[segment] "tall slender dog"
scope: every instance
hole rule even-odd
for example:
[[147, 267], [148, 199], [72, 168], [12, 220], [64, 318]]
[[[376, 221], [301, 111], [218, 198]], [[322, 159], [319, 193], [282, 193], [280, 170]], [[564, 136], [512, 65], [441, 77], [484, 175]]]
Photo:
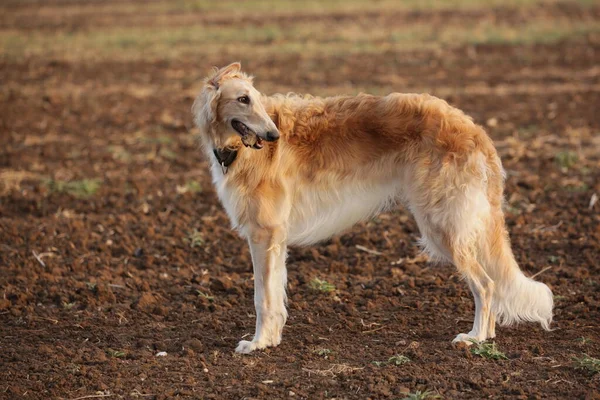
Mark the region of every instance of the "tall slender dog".
[[475, 299], [475, 317], [472, 331], [458, 334], [454, 341], [469, 343], [495, 337], [496, 321], [506, 325], [520, 321], [538, 322], [547, 330], [552, 320], [553, 298], [549, 287], [525, 276], [518, 267], [510, 247], [502, 210], [504, 177], [500, 160], [491, 140], [483, 130], [461, 111], [430, 95], [394, 93], [384, 97], [361, 94], [355, 97], [322, 98], [290, 94], [266, 96], [255, 90], [251, 77], [242, 72], [240, 63], [234, 63], [208, 76], [192, 108], [203, 146], [211, 162], [211, 172], [218, 195], [234, 226], [249, 243], [254, 269], [256, 331], [252, 341], [241, 340], [235, 351], [245, 353], [279, 344], [286, 319], [286, 254], [288, 245], [309, 245], [326, 239], [398, 202], [402, 203], [412, 212], [421, 232], [423, 249], [434, 259], [453, 263], [469, 285]]

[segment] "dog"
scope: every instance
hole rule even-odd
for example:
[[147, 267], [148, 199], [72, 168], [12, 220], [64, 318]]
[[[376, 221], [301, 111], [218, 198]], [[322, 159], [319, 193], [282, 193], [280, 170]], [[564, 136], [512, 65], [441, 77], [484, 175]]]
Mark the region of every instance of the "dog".
[[442, 100], [427, 94], [392, 94], [382, 97], [364, 94], [323, 98], [290, 94], [262, 95], [253, 85], [253, 78], [242, 71], [240, 63], [233, 63], [208, 75], [192, 107], [195, 124], [199, 129], [202, 146], [210, 162], [212, 178], [218, 195], [235, 229], [248, 241], [253, 265], [256, 324], [254, 339], [240, 341], [235, 352], [246, 353], [280, 344], [287, 317], [286, 302], [286, 254], [289, 245], [310, 245], [327, 239], [397, 203], [402, 203], [414, 216], [420, 231], [422, 249], [434, 260], [453, 263], [472, 291], [475, 303], [475, 317], [471, 332], [458, 334], [453, 341], [469, 344], [495, 337], [496, 321], [506, 326], [521, 321], [538, 322], [548, 331], [553, 317], [553, 296], [548, 286], [525, 276], [519, 268], [511, 249], [502, 210], [505, 173], [492, 141], [483, 129], [462, 112]]

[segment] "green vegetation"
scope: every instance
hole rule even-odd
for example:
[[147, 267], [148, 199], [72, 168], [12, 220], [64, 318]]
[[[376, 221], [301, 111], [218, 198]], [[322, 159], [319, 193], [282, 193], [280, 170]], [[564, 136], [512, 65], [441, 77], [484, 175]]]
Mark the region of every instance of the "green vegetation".
[[418, 400], [435, 399], [440, 398], [440, 396], [432, 391], [427, 390], [423, 392], [417, 391], [413, 393], [409, 393], [406, 397], [402, 398], [402, 400]]
[[335, 285], [331, 284], [324, 280], [322, 280], [318, 278], [314, 278], [309, 284], [310, 288], [316, 291], [327, 293], [329, 293], [335, 291]]
[[576, 369], [585, 370], [593, 374], [600, 373], [600, 359], [595, 358], [591, 357], [585, 354], [581, 357], [577, 358], [572, 358]]
[[579, 342], [580, 345], [585, 345], [592, 342], [592, 339], [584, 337], [581, 337], [575, 340], [578, 342]]
[[470, 350], [472, 354], [482, 356], [480, 357], [495, 360], [499, 360], [508, 359], [504, 353], [497, 349], [496, 343], [492, 342], [491, 343], [487, 342], [482, 342], [472, 341], [473, 344]]
[[107, 350], [106, 351], [107, 355], [114, 358], [123, 358], [126, 356], [126, 352], [117, 350], [109, 349]]
[[214, 301], [214, 296], [209, 295], [199, 290], [196, 291], [199, 297], [205, 298], [210, 301]]
[[320, 348], [315, 350], [312, 352], [322, 357], [327, 358], [333, 352], [329, 349], [325, 348]]
[[411, 360], [407, 357], [403, 355], [395, 355], [391, 357], [386, 361], [374, 361], [371, 363], [377, 366], [394, 365], [399, 366], [410, 362]]
[[578, 161], [578, 157], [577, 153], [570, 151], [563, 151], [555, 154], [555, 162], [561, 169], [566, 170], [576, 165]]
[[198, 182], [194, 180], [191, 180], [186, 182], [185, 186], [184, 186], [187, 191], [191, 193], [198, 193], [202, 192], [202, 188], [199, 182]]
[[68, 181], [55, 180], [51, 179], [43, 182], [50, 192], [57, 193], [67, 193], [78, 198], [87, 198], [93, 196], [101, 186], [101, 180], [97, 179], [88, 179]]
[[[327, 14], [373, 10], [373, 4], [365, 0], [341, 1], [271, 1], [249, 0], [244, 2], [194, 0], [188, 1], [160, 2], [149, 4], [148, 9], [157, 8], [157, 12], [169, 11], [175, 13], [172, 18], [182, 18], [181, 24], [173, 24], [161, 28], [144, 24], [128, 27], [118, 24], [82, 31], [28, 32], [27, 36], [16, 30], [6, 30], [0, 36], [0, 51], [8, 57], [21, 58], [32, 55], [49, 55], [62, 58], [85, 58], [109, 55], [114, 58], [174, 58], [186, 55], [215, 54], [229, 51], [235, 53], [250, 46], [256, 56], [275, 53], [339, 54], [410, 50], [420, 48], [445, 48], [470, 44], [524, 44], [551, 43], [600, 31], [600, 24], [594, 21], [532, 15], [525, 23], [490, 23], [489, 19], [450, 20], [444, 25], [433, 25], [408, 18], [400, 24], [379, 23], [377, 19], [367, 15], [362, 17], [363, 23], [329, 24]], [[540, 3], [534, 0], [489, 0], [481, 2], [475, 0], [405, 1], [379, 0], [376, 10], [401, 13], [405, 11], [418, 10], [433, 12], [440, 9], [483, 9], [492, 7], [527, 8]], [[312, 14], [317, 19], [299, 18], [295, 20], [274, 17], [266, 25], [256, 25], [253, 18], [240, 19], [239, 23], [227, 25], [209, 23], [212, 18], [219, 19], [224, 11], [233, 8], [238, 16], [255, 16], [266, 10], [270, 12]], [[82, 7], [76, 14], [86, 15], [119, 12], [123, 19], [138, 10], [133, 4], [124, 4], [109, 8], [98, 6]], [[190, 10], [201, 10], [207, 24], [192, 24], [184, 17]]]
[[204, 243], [204, 239], [202, 233], [198, 231], [198, 230], [194, 228], [194, 230], [188, 234], [188, 236], [184, 238], [184, 242], [188, 243], [191, 248], [199, 247], [203, 245]]
[[396, 355], [389, 358], [388, 361], [389, 364], [397, 365], [397, 366], [405, 364], [411, 361], [409, 358], [403, 355]]

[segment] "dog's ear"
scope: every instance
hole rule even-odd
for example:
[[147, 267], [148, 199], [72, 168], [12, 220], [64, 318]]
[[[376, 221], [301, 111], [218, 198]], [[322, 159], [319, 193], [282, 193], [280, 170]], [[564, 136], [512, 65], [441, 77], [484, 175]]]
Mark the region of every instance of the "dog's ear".
[[209, 84], [204, 86], [201, 92], [195, 100], [192, 107], [192, 111], [196, 125], [203, 133], [212, 133], [217, 120], [217, 107], [221, 92], [211, 85]]
[[217, 89], [219, 88], [220, 81], [226, 76], [235, 74], [241, 71], [241, 62], [235, 62], [220, 69], [214, 66], [214, 73], [212, 77], [208, 81], [208, 83]]

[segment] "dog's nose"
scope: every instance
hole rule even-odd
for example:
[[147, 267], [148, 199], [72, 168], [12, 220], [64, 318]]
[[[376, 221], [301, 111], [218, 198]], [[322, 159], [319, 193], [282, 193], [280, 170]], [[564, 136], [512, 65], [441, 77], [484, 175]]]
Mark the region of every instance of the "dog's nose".
[[270, 131], [266, 133], [266, 140], [271, 142], [274, 141], [278, 140], [280, 136], [279, 132], [275, 130], [276, 131]]

